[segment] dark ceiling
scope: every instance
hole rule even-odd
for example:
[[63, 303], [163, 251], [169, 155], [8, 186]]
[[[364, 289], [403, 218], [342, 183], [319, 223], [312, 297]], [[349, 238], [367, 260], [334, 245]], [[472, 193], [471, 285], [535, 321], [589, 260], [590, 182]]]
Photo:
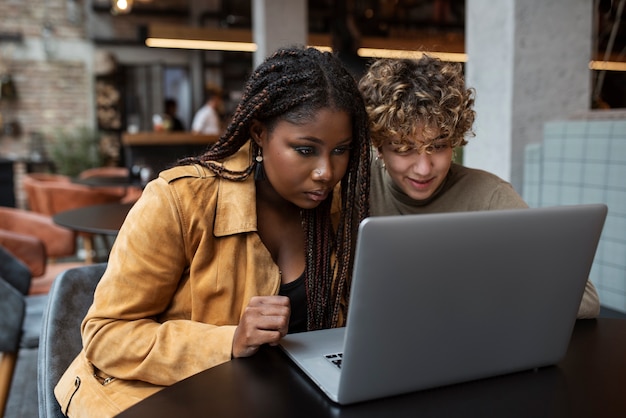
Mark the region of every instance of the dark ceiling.
[[[353, 41], [360, 36], [365, 37], [404, 38], [411, 36], [417, 31], [435, 34], [464, 34], [465, 24], [465, 0], [308, 0], [309, 32], [314, 33], [330, 33], [335, 37], [335, 45], [343, 45], [346, 50], [357, 44]], [[595, 16], [593, 39], [596, 60], [606, 57], [613, 61], [626, 61], [626, 9], [620, 16], [620, 3], [626, 3], [626, 0], [594, 0]], [[596, 95], [595, 107], [622, 108], [626, 107], [626, 72], [606, 71], [601, 75], [601, 95]], [[251, 2], [247, 0], [223, 0], [220, 23], [224, 27], [251, 28]], [[594, 90], [598, 85], [597, 80], [600, 75], [598, 71], [594, 71], [593, 79]]]
[[[464, 27], [465, 15], [465, 0], [363, 0], [347, 0], [343, 1], [323, 0], [308, 0], [309, 32], [314, 33], [330, 33], [338, 22], [344, 22], [348, 19], [353, 19], [361, 35], [383, 37], [393, 36], [397, 31], [417, 29], [450, 30], [462, 31]], [[251, 2], [247, 0], [222, 1], [222, 25], [230, 27], [251, 27]]]
[[[325, 0], [308, 0], [309, 32], [314, 33], [330, 33], [338, 26], [352, 20], [360, 36], [385, 37], [400, 37], [404, 34], [417, 30], [437, 32], [463, 32], [465, 25], [465, 0], [345, 0], [341, 1]], [[612, 32], [616, 27], [611, 53], [621, 55], [623, 62], [626, 54], [626, 10], [617, 21], [620, 0], [595, 0], [596, 12], [595, 42], [599, 54], [605, 53]], [[247, 0], [223, 0], [220, 15], [220, 24], [225, 27], [234, 27], [251, 28], [251, 2]]]
[[[308, 0], [308, 25], [310, 33], [331, 34], [340, 53], [355, 46], [359, 37], [374, 37], [399, 39], [415, 37], [416, 32], [438, 35], [458, 35], [462, 38], [465, 28], [465, 0]], [[626, 9], [619, 18], [620, 3], [624, 9], [625, 0], [593, 0], [595, 15], [593, 41], [596, 59], [603, 59], [608, 50], [608, 60], [626, 62]], [[203, 14], [199, 25], [213, 25], [217, 22], [221, 27], [240, 28], [251, 28], [252, 24], [251, 0], [222, 0], [220, 11]], [[604, 71], [603, 78], [602, 99], [598, 106], [617, 107], [626, 107], [626, 72]], [[134, 1], [133, 13], [147, 12], [151, 14], [158, 12], [164, 15], [188, 16], [189, 8], [189, 1], [173, 0]], [[92, 0], [94, 5], [110, 0]], [[598, 71], [594, 71], [594, 78], [598, 77]]]

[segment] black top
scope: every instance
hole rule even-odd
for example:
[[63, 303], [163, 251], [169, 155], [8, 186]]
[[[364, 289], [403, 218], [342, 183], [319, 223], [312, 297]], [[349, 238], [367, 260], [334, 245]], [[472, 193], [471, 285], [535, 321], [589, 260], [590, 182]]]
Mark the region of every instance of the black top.
[[304, 271], [302, 275], [295, 280], [289, 283], [283, 284], [280, 286], [279, 295], [288, 296], [291, 304], [291, 313], [288, 334], [306, 331], [307, 326], [306, 292], [305, 288]]

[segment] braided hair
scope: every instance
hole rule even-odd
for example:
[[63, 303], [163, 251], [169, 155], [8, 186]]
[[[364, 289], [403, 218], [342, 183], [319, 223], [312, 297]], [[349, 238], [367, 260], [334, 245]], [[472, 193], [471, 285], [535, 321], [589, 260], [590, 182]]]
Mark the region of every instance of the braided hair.
[[[311, 120], [319, 110], [327, 108], [348, 113], [351, 119], [353, 138], [347, 170], [341, 181], [341, 214], [337, 229], [333, 229], [330, 214], [332, 195], [314, 209], [302, 209], [301, 214], [305, 237], [305, 279], [307, 310], [307, 330], [313, 330], [338, 326], [348, 304], [356, 237], [359, 224], [369, 213], [369, 170], [370, 150], [368, 122], [363, 100], [355, 80], [334, 55], [313, 48], [291, 47], [280, 49], [270, 56], [255, 70], [246, 83], [241, 100], [227, 129], [217, 142], [201, 155], [180, 160], [179, 164], [199, 164], [211, 170], [224, 179], [242, 181], [248, 178], [255, 168], [253, 158], [259, 150], [255, 141], [250, 141], [249, 132], [253, 119], [264, 123], [270, 132], [278, 121], [296, 123]], [[250, 165], [242, 171], [235, 171], [225, 168], [221, 162], [234, 154], [248, 142], [251, 149]]]

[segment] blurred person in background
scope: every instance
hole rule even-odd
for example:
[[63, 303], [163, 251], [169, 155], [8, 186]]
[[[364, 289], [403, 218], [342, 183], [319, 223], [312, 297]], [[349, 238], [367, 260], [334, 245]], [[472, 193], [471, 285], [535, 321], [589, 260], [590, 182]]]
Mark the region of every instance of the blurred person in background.
[[164, 103], [164, 110], [165, 116], [167, 120], [168, 129], [166, 130], [173, 131], [185, 131], [184, 125], [177, 115], [178, 108], [177, 101], [172, 98], [167, 98]]
[[222, 130], [221, 125], [221, 115], [223, 111], [223, 92], [218, 86], [209, 85], [206, 89], [206, 99], [205, 103], [195, 114], [192, 122], [191, 131], [197, 134], [216, 135], [221, 134]]

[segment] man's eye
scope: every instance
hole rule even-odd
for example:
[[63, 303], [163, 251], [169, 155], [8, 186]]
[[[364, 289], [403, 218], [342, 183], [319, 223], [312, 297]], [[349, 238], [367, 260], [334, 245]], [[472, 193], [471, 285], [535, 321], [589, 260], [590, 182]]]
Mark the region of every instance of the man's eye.
[[392, 151], [395, 153], [399, 154], [403, 154], [408, 153], [414, 150], [415, 150], [415, 148], [411, 146], [407, 145], [392, 145]]
[[434, 152], [442, 151], [447, 149], [449, 147], [449, 143], [445, 142], [446, 143], [436, 143], [431, 145], [432, 148]]

